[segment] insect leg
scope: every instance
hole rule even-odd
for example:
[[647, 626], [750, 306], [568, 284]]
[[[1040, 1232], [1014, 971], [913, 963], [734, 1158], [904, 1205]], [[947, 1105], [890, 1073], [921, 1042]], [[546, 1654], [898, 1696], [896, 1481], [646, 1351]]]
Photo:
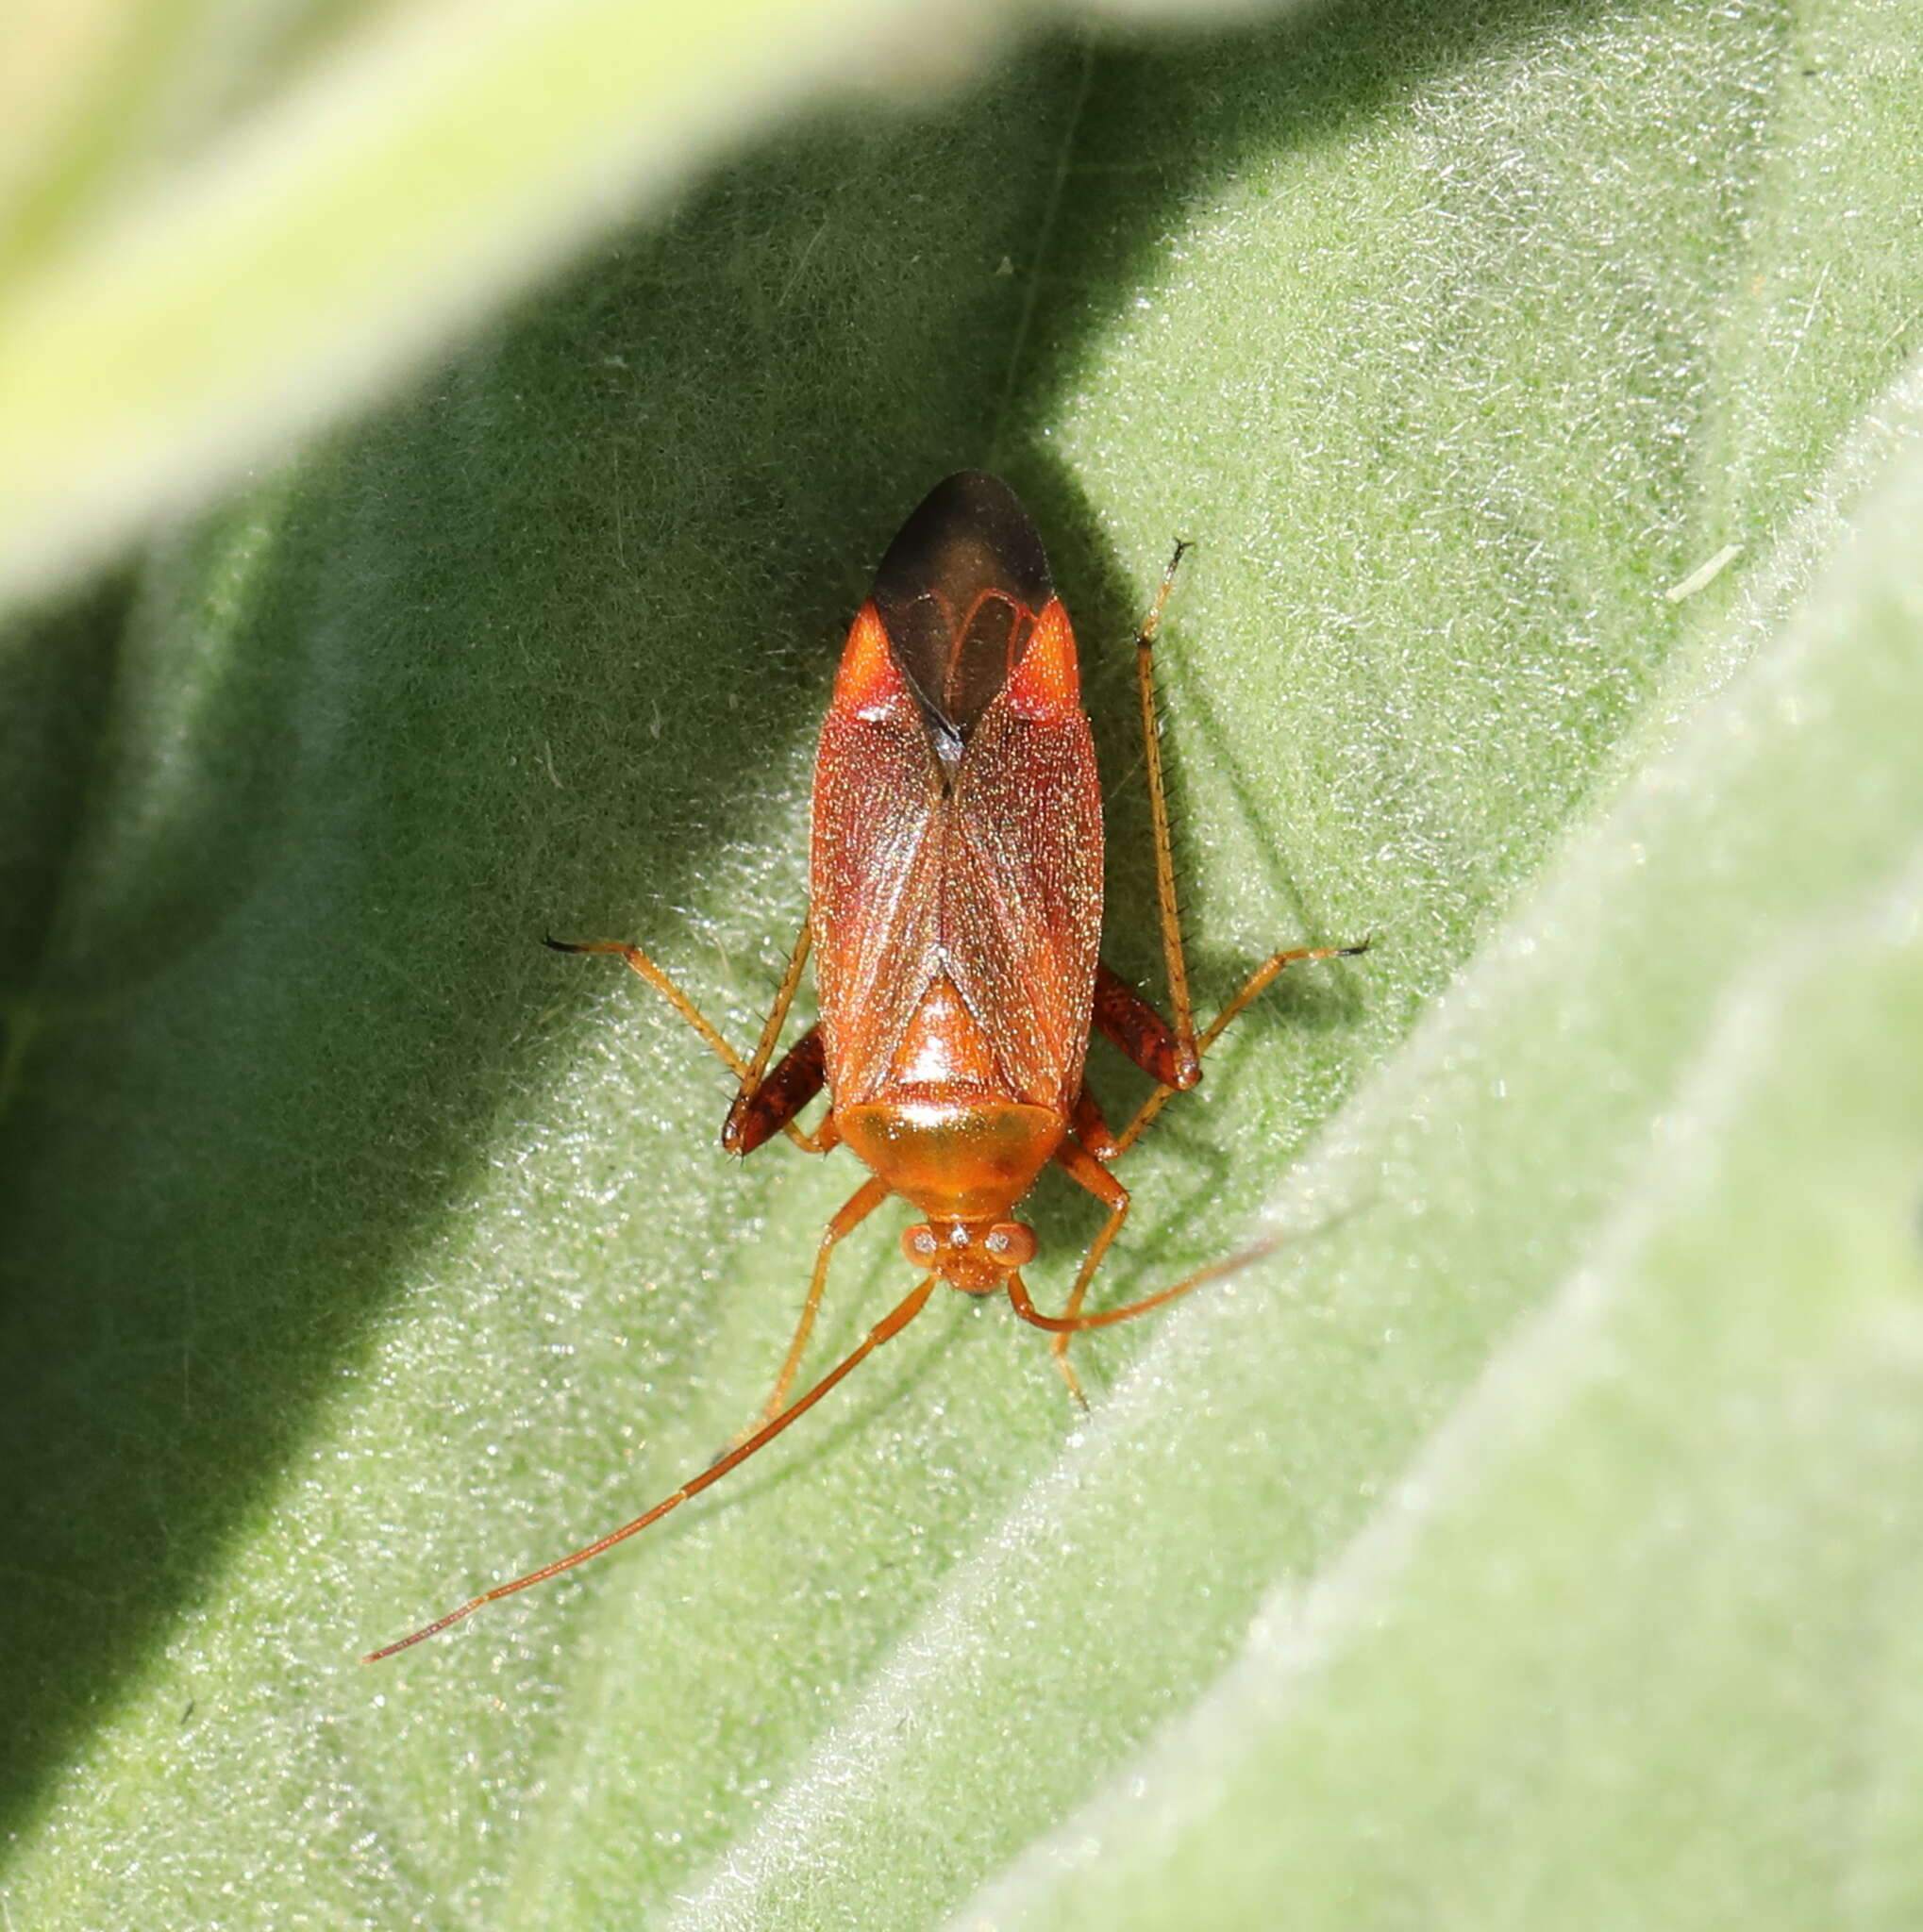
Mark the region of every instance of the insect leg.
[[1200, 1079], [1199, 1048], [1192, 1043], [1187, 1056], [1168, 1023], [1104, 962], [1097, 965], [1092, 1013], [1093, 1025], [1153, 1079], [1174, 1091], [1190, 1089]]
[[1172, 1087], [1191, 1087], [1199, 1076], [1199, 1054], [1178, 904], [1164, 776], [1162, 763], [1152, 650], [1161, 617], [1187, 545], [1179, 541], [1152, 607], [1136, 636], [1135, 658], [1153, 835], [1158, 908], [1173, 1016]]
[[[731, 1130], [738, 1113], [749, 1111], [797, 988], [811, 944], [809, 925], [804, 922], [752, 1061], [744, 1059], [669, 974], [638, 946], [620, 941], [567, 942], [546, 938], [543, 942], [554, 951], [574, 954], [611, 954], [623, 958], [630, 968], [657, 991], [736, 1075], [742, 1086], [728, 1118]], [[835, 1141], [803, 1131], [789, 1116], [819, 1088], [803, 1094], [787, 1114], [770, 1124], [768, 1133], [778, 1126], [807, 1152], [826, 1152]]]
[[835, 1246], [890, 1196], [891, 1189], [879, 1177], [871, 1177], [834, 1215], [822, 1235], [806, 1299], [784, 1362], [758, 1421], [743, 1430], [728, 1445], [732, 1449], [781, 1411], [797, 1373], [816, 1320]]
[[1071, 1113], [1069, 1125], [1076, 1139], [1097, 1161], [1112, 1158], [1119, 1150], [1114, 1137], [1091, 1089], [1084, 1080]]
[[793, 1003], [811, 946], [811, 924], [804, 919], [775, 1000], [766, 1018], [751, 1062], [742, 1073], [742, 1090], [730, 1117], [730, 1125], [736, 1112], [742, 1111], [761, 1084], [773, 1051]]
[[[1136, 663], [1154, 841], [1158, 910], [1170, 989], [1173, 1025], [1166, 1025], [1114, 975], [1103, 969], [1097, 979], [1096, 1024], [1158, 1081], [1158, 1089], [1118, 1137], [1118, 1153], [1132, 1145], [1174, 1091], [1193, 1087], [1199, 1077], [1200, 1059], [1221, 1032], [1287, 965], [1302, 960], [1353, 956], [1368, 949], [1368, 940], [1354, 947], [1289, 950], [1273, 955], [1257, 968], [1246, 983], [1204, 1032], [1196, 1034], [1178, 905], [1164, 778], [1161, 758], [1153, 672], [1153, 645], [1161, 616], [1187, 544], [1178, 543], [1157, 597], [1136, 638]], [[1111, 1004], [1112, 1026], [1102, 1015], [1105, 991]]]
[[846, 1357], [796, 1401], [689, 1482], [639, 1517], [565, 1557], [487, 1591], [417, 1631], [365, 1657], [362, 1662], [376, 1662], [438, 1633], [487, 1605], [577, 1567], [647, 1527], [745, 1461], [828, 1393], [869, 1355], [906, 1327], [923, 1308], [938, 1278], [929, 1274], [861, 1340]]
[[[722, 1135], [723, 1145], [730, 1152], [744, 1157], [776, 1133], [789, 1127], [795, 1116], [826, 1085], [825, 1053], [819, 1026], [810, 1028], [767, 1075], [751, 1088], [744, 1085], [730, 1108]], [[830, 1114], [817, 1132], [806, 1138], [811, 1151], [825, 1152], [840, 1141]]]
[[[1198, 1057], [1211, 1049], [1227, 1028], [1291, 963], [1362, 956], [1369, 950], [1373, 941], [1365, 939], [1358, 944], [1340, 947], [1298, 948], [1277, 952], [1260, 964], [1197, 1040]], [[1118, 1153], [1129, 1149], [1139, 1138], [1179, 1087], [1162, 1081], [1116, 1138]]]
[[1055, 1154], [1056, 1161], [1079, 1184], [1110, 1208], [1109, 1217], [1086, 1253], [1071, 1291], [1063, 1320], [1067, 1325], [1057, 1331], [1050, 1351], [1076, 1401], [1086, 1410], [1088, 1404], [1079, 1379], [1066, 1355], [1070, 1336], [1081, 1324], [1079, 1312], [1096, 1271], [1126, 1219], [1130, 1206], [1128, 1191], [1089, 1150], [1076, 1142], [1065, 1139]]
[[1222, 1009], [1200, 1037], [1199, 1048], [1205, 1054], [1232, 1022], [1292, 963], [1363, 956], [1372, 948], [1372, 935], [1352, 945], [1334, 947], [1298, 948], [1276, 952], [1255, 968], [1242, 988]]

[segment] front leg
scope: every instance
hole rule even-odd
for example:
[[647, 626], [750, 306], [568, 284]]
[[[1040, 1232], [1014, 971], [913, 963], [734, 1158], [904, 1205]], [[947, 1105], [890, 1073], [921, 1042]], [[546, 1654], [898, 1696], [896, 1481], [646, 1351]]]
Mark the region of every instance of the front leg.
[[1071, 1325], [1055, 1332], [1050, 1350], [1074, 1399], [1085, 1411], [1089, 1406], [1078, 1375], [1066, 1357], [1073, 1326], [1078, 1324], [1081, 1305], [1105, 1255], [1126, 1221], [1130, 1203], [1129, 1193], [1098, 1159], [1075, 1140], [1063, 1140], [1054, 1159], [1074, 1179], [1110, 1208], [1109, 1218], [1090, 1247], [1075, 1280], [1062, 1320]]

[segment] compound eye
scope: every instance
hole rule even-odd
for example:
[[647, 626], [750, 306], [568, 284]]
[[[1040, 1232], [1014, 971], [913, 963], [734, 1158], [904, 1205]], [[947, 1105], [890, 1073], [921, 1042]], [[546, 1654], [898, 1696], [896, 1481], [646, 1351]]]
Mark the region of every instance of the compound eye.
[[940, 1253], [940, 1244], [933, 1230], [925, 1224], [911, 1227], [901, 1237], [902, 1253], [911, 1264], [922, 1267], [932, 1267]]
[[983, 1245], [997, 1264], [1012, 1271], [1025, 1266], [1033, 1259], [1038, 1247], [1032, 1230], [1021, 1224], [995, 1224], [985, 1238]]

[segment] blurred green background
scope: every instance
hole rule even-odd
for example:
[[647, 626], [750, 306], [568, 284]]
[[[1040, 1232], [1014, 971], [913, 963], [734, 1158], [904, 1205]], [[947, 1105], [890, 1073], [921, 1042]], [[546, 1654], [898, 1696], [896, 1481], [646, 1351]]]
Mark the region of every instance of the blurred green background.
[[[1346, 4], [1234, 15], [790, 0], [664, 6], [25, 6], [0, 25], [0, 1906], [24, 1926], [1911, 1926], [1923, 1907], [1923, 17], [1876, 4]], [[949, 1295], [807, 1424], [643, 1543], [376, 1670], [358, 1652], [631, 1514], [701, 1466], [765, 1392], [850, 1160], [719, 1153], [727, 1078], [630, 974], [543, 952], [543, 932], [641, 939], [745, 1041], [803, 911], [808, 764], [841, 633], [891, 532], [933, 479], [962, 464], [1001, 469], [1032, 504], [1077, 620], [1111, 808], [1110, 958], [1159, 986], [1128, 639], [1176, 534], [1195, 541], [1162, 656], [1187, 918], [1205, 1005], [1274, 943], [1378, 936], [1367, 959], [1288, 975], [1127, 1166], [1138, 1208], [1103, 1291], [1120, 1301], [1234, 1247], [1264, 1214], [1291, 1237], [1263, 1268], [1079, 1347], [1095, 1411], [1074, 1415], [1035, 1334]], [[817, 1345], [828, 1362], [905, 1287], [890, 1213], [847, 1244]], [[1099, 1217], [1052, 1182], [1034, 1201], [1048, 1307]], [[1116, 1112], [1141, 1085], [1103, 1050], [1092, 1073]]]

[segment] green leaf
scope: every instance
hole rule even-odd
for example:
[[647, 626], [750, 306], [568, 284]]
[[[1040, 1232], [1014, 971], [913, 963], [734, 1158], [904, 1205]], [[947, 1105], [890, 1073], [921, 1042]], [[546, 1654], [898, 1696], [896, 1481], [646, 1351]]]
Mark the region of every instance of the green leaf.
[[0, 147], [0, 590], [36, 589], [282, 451], [288, 440], [394, 380], [482, 312], [636, 206], [657, 206], [708, 158], [834, 83], [959, 71], [974, 50], [965, 14], [935, 22], [902, 0], [711, 0], [636, 7], [627, 0], [321, 0], [250, 8], [155, 1], [104, 9], [29, 0], [0, 29], [8, 113]]
[[[1923, 1897], [1916, 1468], [1922, 1373], [1923, 424], [1915, 151], [1923, 36], [1902, 9], [1375, 6], [1296, 24], [1033, 45], [937, 109], [850, 112], [764, 142], [652, 226], [629, 229], [364, 426], [342, 430], [21, 634], [4, 662], [4, 1307], [6, 1907], [15, 1924], [1060, 1925], [1908, 1924]], [[1110, 957], [1153, 985], [1156, 957], [1128, 638], [1176, 534], [1195, 539], [1162, 653], [1187, 919], [1205, 1006], [1275, 943], [1378, 936], [1368, 959], [1287, 974], [1126, 1166], [1137, 1207], [1100, 1291], [1117, 1303], [1236, 1247], [1264, 1206], [1291, 1238], [1270, 1263], [1076, 1349], [1095, 1411], [1078, 1424], [1036, 1334], [949, 1295], [775, 1448], [627, 1550], [377, 1668], [355, 1655], [625, 1519], [701, 1468], [764, 1394], [852, 1161], [771, 1147], [738, 1169], [714, 1145], [727, 1077], [631, 974], [542, 951], [542, 933], [638, 938], [745, 1042], [802, 915], [808, 762], [839, 635], [893, 526], [945, 468], [1003, 468], [1037, 509], [1077, 618], [1111, 802]], [[845, 1244], [814, 1354], [826, 1367], [909, 1285], [886, 1213]], [[1058, 1306], [1097, 1214], [1052, 1182], [1037, 1192], [1037, 1300]], [[1141, 1090], [1105, 1053], [1091, 1071], [1113, 1113]]]

